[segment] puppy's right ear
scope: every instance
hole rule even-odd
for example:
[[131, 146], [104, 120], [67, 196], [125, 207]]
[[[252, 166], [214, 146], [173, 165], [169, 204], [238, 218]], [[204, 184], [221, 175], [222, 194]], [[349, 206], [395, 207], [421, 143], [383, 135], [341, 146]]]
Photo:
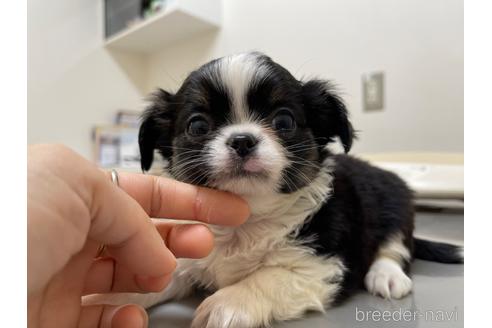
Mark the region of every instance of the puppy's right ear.
[[304, 103], [306, 107], [306, 116], [319, 145], [324, 146], [328, 143], [334, 141], [334, 137], [338, 137], [342, 143], [345, 153], [351, 149], [353, 140], [356, 136], [353, 127], [349, 120], [347, 110], [341, 98], [334, 92], [334, 88], [330, 82], [325, 80], [309, 80], [303, 84], [302, 91]]
[[149, 170], [152, 164], [154, 155], [154, 150], [158, 149], [165, 158], [171, 157], [172, 153], [171, 144], [172, 146], [173, 125], [175, 113], [171, 107], [173, 95], [161, 89], [151, 95], [151, 104], [144, 112], [140, 121], [142, 121], [139, 132], [139, 144], [141, 159], [141, 167], [143, 171]]

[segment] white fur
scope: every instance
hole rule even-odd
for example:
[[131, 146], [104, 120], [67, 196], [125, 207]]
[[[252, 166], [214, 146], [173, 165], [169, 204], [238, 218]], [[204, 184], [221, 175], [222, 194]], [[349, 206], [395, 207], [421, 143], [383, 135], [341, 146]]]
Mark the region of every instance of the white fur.
[[399, 299], [407, 295], [412, 290], [412, 281], [403, 271], [399, 263], [389, 258], [382, 257], [378, 259], [372, 264], [370, 269], [365, 278], [365, 284], [368, 291], [375, 295], [379, 295], [388, 299]]
[[388, 238], [385, 243], [381, 245], [376, 256], [377, 258], [382, 257], [387, 257], [392, 259], [401, 265], [403, 265], [405, 261], [409, 261], [411, 258], [410, 252], [403, 242], [403, 237], [402, 233], [396, 233]]
[[288, 264], [265, 265], [238, 282], [220, 289], [207, 298], [198, 308], [191, 327], [209, 327], [213, 328], [230, 327], [249, 327], [266, 326], [273, 320], [285, 320], [301, 317], [306, 310], [324, 311], [324, 307], [330, 302], [338, 290], [338, 283], [328, 283], [332, 280], [337, 281], [343, 274], [343, 267], [337, 258], [325, 259], [317, 258], [309, 254], [304, 254], [299, 250], [292, 250], [292, 254], [280, 254], [273, 252], [272, 256], [284, 256], [285, 261], [292, 261]]
[[379, 295], [385, 298], [399, 299], [407, 295], [412, 290], [412, 281], [405, 273], [402, 268], [405, 261], [409, 261], [411, 257], [408, 249], [403, 243], [403, 237], [401, 233], [397, 233], [389, 238], [380, 248], [375, 260], [372, 264], [365, 278], [365, 284], [368, 291], [375, 295]]
[[200, 280], [205, 286], [213, 286], [220, 288], [239, 281], [259, 267], [266, 265], [276, 265], [274, 261], [284, 261], [291, 264], [290, 259], [279, 259], [275, 253], [293, 249], [299, 250], [299, 255], [291, 251], [281, 256], [295, 257], [298, 255], [302, 258], [311, 252], [310, 248], [305, 248], [291, 240], [288, 235], [299, 227], [311, 213], [317, 212], [329, 195], [331, 188], [330, 165], [326, 164], [317, 177], [310, 185], [291, 194], [275, 194], [268, 197], [261, 195], [248, 195], [244, 196], [250, 205], [251, 215], [246, 223], [238, 227], [226, 227], [212, 226], [211, 228], [215, 235], [215, 247], [213, 252], [205, 259], [193, 261], [194, 265], [201, 267], [204, 273]]
[[232, 96], [232, 103], [233, 122], [247, 122], [250, 118], [250, 114], [247, 105], [246, 98], [248, 90], [250, 90], [252, 84], [262, 79], [269, 73], [268, 69], [265, 65], [261, 65], [257, 54], [253, 53], [242, 53], [222, 58], [223, 59], [218, 63], [219, 67], [221, 86], [227, 88], [228, 94]]

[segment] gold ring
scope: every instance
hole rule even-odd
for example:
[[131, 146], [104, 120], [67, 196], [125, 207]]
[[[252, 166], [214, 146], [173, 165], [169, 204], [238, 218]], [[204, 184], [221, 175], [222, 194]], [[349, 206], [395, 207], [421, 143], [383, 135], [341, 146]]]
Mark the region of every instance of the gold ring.
[[98, 249], [96, 256], [96, 258], [98, 258], [102, 256], [106, 249], [106, 245], [105, 244], [101, 244]]

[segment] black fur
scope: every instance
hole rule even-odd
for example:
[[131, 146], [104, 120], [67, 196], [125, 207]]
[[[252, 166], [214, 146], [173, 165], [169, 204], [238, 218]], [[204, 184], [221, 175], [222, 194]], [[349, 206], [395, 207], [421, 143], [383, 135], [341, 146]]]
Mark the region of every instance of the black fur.
[[306, 114], [308, 118], [309, 124], [315, 136], [319, 137], [318, 142], [321, 146], [325, 146], [328, 142], [333, 141], [334, 137], [338, 136], [342, 143], [346, 154], [351, 149], [354, 136], [353, 128], [348, 118], [348, 113], [342, 100], [336, 94], [333, 86], [330, 82], [321, 80], [312, 80], [305, 83], [302, 88], [303, 100], [307, 109]]
[[142, 117], [142, 122], [139, 133], [139, 145], [141, 157], [141, 166], [143, 171], [149, 170], [152, 164], [154, 157], [154, 150], [158, 149], [162, 155], [166, 158], [172, 155], [172, 151], [171, 142], [174, 128], [173, 124], [174, 122], [175, 112], [171, 108], [170, 103], [172, 98], [172, 94], [160, 89], [151, 96], [152, 105], [147, 108]]
[[349, 270], [343, 282], [342, 292], [339, 296], [339, 300], [349, 295], [352, 291], [361, 287], [364, 277], [373, 261], [381, 243], [394, 233], [401, 232], [404, 237], [404, 243], [409, 250], [413, 250], [413, 215], [412, 194], [403, 181], [392, 173], [374, 167], [365, 162], [346, 155], [333, 155], [336, 164], [334, 172], [333, 193], [326, 203], [302, 229], [297, 238], [313, 240], [312, 245], [320, 255], [337, 255], [341, 257]]
[[414, 241], [415, 250], [414, 253], [415, 257], [423, 260], [432, 261], [443, 263], [449, 263], [456, 264], [463, 263], [464, 259], [461, 253], [461, 249], [457, 246], [445, 243], [437, 242], [415, 238]]

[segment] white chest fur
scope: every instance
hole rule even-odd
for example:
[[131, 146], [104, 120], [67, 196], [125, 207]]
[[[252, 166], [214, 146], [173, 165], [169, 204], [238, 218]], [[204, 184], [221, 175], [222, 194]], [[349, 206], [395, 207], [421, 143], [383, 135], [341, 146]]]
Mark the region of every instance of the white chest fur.
[[242, 279], [262, 266], [293, 265], [300, 261], [305, 261], [306, 256], [311, 255], [313, 251], [288, 236], [296, 231], [312, 214], [316, 212], [328, 197], [331, 191], [331, 167], [325, 163], [317, 178], [309, 185], [292, 194], [278, 194], [266, 197], [262, 195], [245, 197], [250, 206], [251, 215], [247, 222], [241, 226], [233, 228], [212, 226], [211, 229], [215, 235], [215, 246], [213, 252], [207, 257], [200, 260], [185, 260], [180, 262], [181, 272], [186, 274], [203, 287], [215, 289], [230, 285]]

